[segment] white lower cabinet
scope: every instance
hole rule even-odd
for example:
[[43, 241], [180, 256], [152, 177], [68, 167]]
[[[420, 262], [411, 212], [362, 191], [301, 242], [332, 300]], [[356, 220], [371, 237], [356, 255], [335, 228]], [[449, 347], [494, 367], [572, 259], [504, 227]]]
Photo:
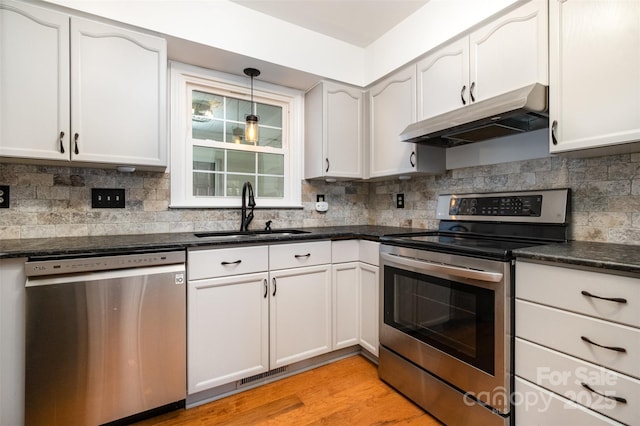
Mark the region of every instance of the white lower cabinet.
[[270, 326], [270, 367], [273, 369], [329, 352], [331, 348], [331, 268], [329, 264], [275, 271], [271, 271]]
[[558, 263], [537, 263], [520, 260], [516, 261], [515, 352], [516, 393], [514, 398], [516, 425], [549, 425], [554, 424], [571, 425], [636, 424], [640, 416], [640, 330], [636, 306], [640, 279], [599, 268], [578, 268]]
[[269, 299], [267, 295], [268, 272], [201, 280], [190, 282], [188, 288], [189, 307], [188, 312], [188, 390], [190, 394], [268, 371], [269, 367]]
[[362, 240], [348, 240], [346, 241], [334, 241], [332, 245], [333, 295], [333, 346], [334, 350], [359, 344], [363, 348], [374, 355], [378, 355], [379, 288], [378, 267], [378, 257], [379, 243]]

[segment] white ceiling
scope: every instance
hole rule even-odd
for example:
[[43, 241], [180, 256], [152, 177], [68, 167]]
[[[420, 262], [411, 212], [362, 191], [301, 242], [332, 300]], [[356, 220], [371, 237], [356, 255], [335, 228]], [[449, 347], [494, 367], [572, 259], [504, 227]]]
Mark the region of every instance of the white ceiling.
[[237, 4], [316, 32], [335, 38], [359, 47], [366, 47], [413, 13], [426, 4], [430, 0], [230, 0]]

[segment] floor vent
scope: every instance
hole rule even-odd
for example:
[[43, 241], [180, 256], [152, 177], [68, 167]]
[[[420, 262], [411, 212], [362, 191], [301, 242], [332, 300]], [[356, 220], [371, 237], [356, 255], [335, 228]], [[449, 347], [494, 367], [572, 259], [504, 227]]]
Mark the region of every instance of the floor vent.
[[284, 373], [288, 370], [286, 366], [282, 367], [263, 373], [246, 378], [242, 379], [239, 383], [239, 386], [241, 386], [269, 377], [279, 374]]

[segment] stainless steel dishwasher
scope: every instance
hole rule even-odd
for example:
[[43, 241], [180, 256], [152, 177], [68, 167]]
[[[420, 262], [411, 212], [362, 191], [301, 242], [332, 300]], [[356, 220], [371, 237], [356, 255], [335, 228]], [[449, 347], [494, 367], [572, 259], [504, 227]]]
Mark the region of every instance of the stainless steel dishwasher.
[[184, 406], [186, 391], [186, 314], [185, 251], [170, 251], [93, 257], [31, 258], [25, 265], [27, 278], [26, 285], [27, 304], [25, 425], [95, 425], [136, 418], [142, 413], [148, 414]]

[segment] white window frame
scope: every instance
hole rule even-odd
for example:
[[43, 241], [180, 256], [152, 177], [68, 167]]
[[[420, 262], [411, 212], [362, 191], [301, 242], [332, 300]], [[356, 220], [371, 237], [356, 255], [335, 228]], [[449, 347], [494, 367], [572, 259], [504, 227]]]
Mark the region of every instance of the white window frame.
[[[241, 196], [213, 197], [197, 197], [193, 195], [193, 177], [192, 144], [189, 137], [191, 130], [191, 106], [189, 102], [191, 90], [208, 90], [214, 93], [218, 92], [240, 99], [250, 100], [250, 82], [247, 77], [229, 74], [175, 62], [170, 62], [170, 92], [171, 96], [170, 125], [170, 138], [171, 208], [236, 208], [241, 206]], [[253, 101], [263, 103], [275, 103], [283, 105], [283, 147], [286, 151], [284, 169], [284, 198], [264, 198], [256, 197], [256, 208], [301, 208], [303, 137], [303, 93], [297, 90], [275, 85], [254, 79]], [[241, 150], [251, 150], [251, 146], [243, 145]]]

